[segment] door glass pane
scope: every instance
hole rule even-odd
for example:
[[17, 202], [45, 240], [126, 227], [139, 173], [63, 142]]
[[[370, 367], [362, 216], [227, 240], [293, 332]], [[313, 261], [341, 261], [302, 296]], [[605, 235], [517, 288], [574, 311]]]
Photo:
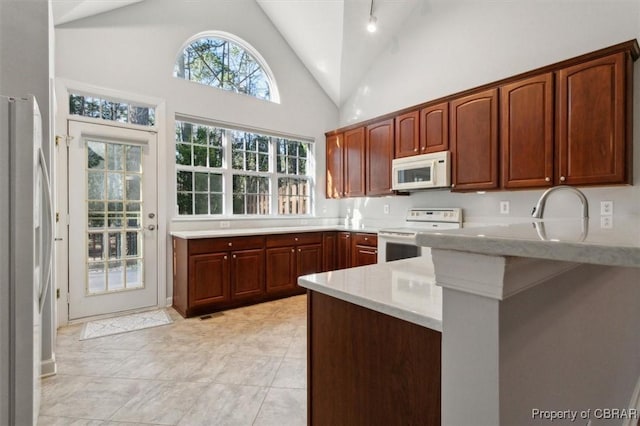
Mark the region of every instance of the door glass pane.
[[86, 172], [87, 194], [87, 243], [86, 258], [88, 275], [87, 280], [87, 296], [144, 287], [143, 270], [143, 230], [142, 226], [143, 194], [142, 148], [138, 146], [89, 141], [87, 145], [87, 168]]

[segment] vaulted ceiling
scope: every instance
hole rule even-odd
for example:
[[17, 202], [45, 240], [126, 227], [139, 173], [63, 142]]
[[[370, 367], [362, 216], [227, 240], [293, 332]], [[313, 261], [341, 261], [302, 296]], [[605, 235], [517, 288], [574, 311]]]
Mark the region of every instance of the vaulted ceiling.
[[[403, 23], [426, 0], [372, 0], [334, 0], [255, 0], [323, 89], [338, 107], [352, 94], [362, 77], [378, 56], [384, 49], [393, 48], [394, 35], [402, 27]], [[54, 24], [58, 25], [133, 4], [144, 0], [51, 0]], [[377, 32], [369, 33], [366, 28], [371, 10], [377, 19]]]

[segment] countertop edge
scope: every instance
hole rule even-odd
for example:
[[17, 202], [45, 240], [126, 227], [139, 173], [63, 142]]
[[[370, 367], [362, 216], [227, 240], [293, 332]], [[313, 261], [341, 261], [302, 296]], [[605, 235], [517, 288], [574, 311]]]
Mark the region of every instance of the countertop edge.
[[[442, 320], [427, 316], [399, 307], [394, 306], [378, 301], [372, 299], [366, 298], [323, 285], [313, 281], [313, 277], [325, 273], [320, 273], [298, 277], [298, 285], [312, 291], [316, 291], [323, 294], [378, 312], [424, 327], [431, 329], [435, 331], [442, 332]], [[361, 268], [367, 268], [366, 265]], [[380, 264], [370, 265], [375, 266]]]
[[328, 232], [332, 231], [341, 232], [358, 232], [372, 234], [377, 234], [379, 229], [367, 227], [365, 228], [348, 228], [341, 225], [310, 225], [308, 226], [284, 227], [275, 227], [271, 228], [267, 227], [259, 228], [222, 229], [202, 231], [170, 231], [169, 235], [176, 238], [187, 239], [219, 238], [240, 236], [255, 235], [284, 234], [288, 233], [313, 232]]

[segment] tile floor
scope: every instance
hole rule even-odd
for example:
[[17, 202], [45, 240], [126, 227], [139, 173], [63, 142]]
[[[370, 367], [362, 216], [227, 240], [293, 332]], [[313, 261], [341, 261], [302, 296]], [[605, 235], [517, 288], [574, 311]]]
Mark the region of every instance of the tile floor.
[[61, 328], [58, 332], [56, 354], [59, 374], [43, 380], [39, 425], [89, 426], [100, 425], [256, 425], [306, 425], [306, 295], [290, 298], [214, 314], [210, 320], [184, 319], [173, 310], [168, 310], [175, 322], [170, 325], [83, 341], [79, 340], [82, 324]]

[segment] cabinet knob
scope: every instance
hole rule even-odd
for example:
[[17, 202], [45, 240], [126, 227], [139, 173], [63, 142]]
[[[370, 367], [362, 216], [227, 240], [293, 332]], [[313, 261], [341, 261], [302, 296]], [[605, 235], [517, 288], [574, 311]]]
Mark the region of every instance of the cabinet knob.
[[563, 176], [561, 176], [560, 179], [561, 182], [563, 182], [567, 179]]
[[364, 240], [367, 241], [368, 241], [368, 237], [365, 237]]
[[424, 151], [426, 150], [426, 147], [422, 147], [421, 150]]
[[414, 152], [417, 152], [419, 150], [416, 148], [414, 148]]
[[349, 238], [350, 236], [350, 234], [348, 234], [347, 233], [346, 238]]
[[548, 182], [550, 181], [550, 177], [545, 177], [545, 181]]
[[235, 253], [232, 257], [235, 259], [236, 257]]
[[224, 257], [224, 260], [227, 260], [228, 258], [228, 257], [226, 254]]
[[291, 249], [292, 254], [294, 251], [295, 253], [295, 249]]
[[301, 249], [298, 249], [298, 252], [301, 252]]
[[297, 241], [298, 241], [298, 237], [295, 237], [294, 240]]
[[451, 184], [451, 187], [454, 188], [455, 187], [455, 183]]
[[229, 242], [228, 245], [230, 248], [232, 246], [232, 242]]

